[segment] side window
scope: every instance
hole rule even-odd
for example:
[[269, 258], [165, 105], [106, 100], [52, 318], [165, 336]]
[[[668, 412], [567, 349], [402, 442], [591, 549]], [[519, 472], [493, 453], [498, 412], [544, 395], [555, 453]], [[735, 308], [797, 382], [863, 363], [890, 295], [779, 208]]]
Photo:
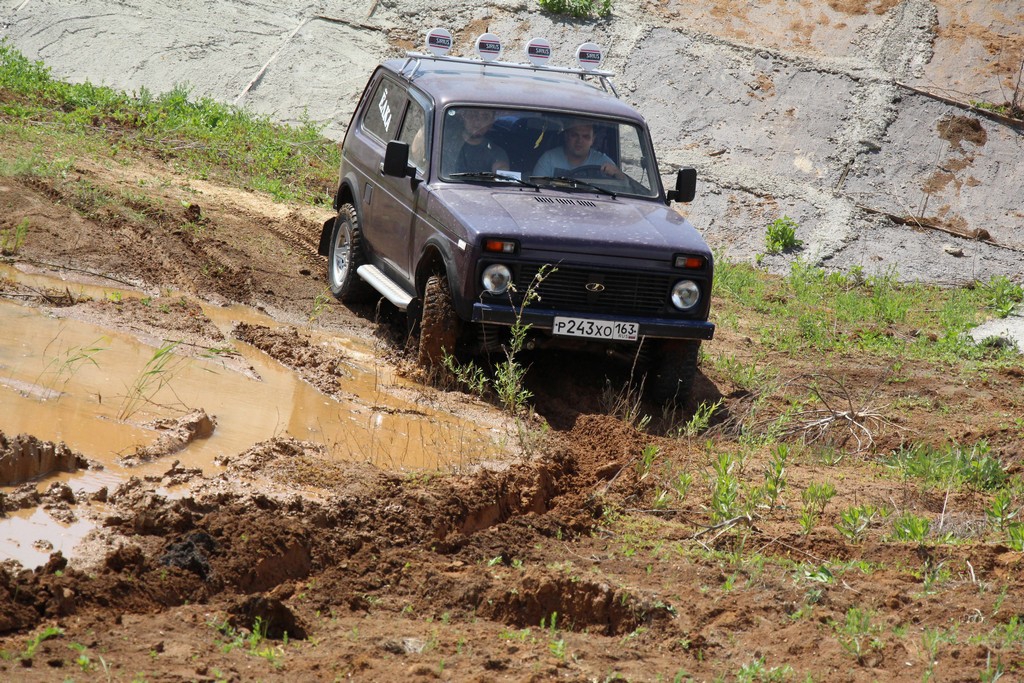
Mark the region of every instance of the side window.
[[426, 141], [425, 114], [421, 106], [416, 101], [410, 101], [406, 115], [404, 119], [401, 132], [398, 139], [410, 145], [410, 153], [409, 162], [422, 172], [426, 172], [428, 153]]
[[649, 179], [644, 176], [645, 164], [642, 144], [639, 135], [639, 129], [633, 126], [625, 125], [619, 125], [619, 132], [620, 168], [626, 175], [639, 182], [646, 188], [649, 184]]
[[403, 87], [388, 79], [384, 78], [378, 84], [370, 100], [362, 122], [363, 128], [385, 143], [396, 138], [396, 132], [401, 116], [406, 94]]

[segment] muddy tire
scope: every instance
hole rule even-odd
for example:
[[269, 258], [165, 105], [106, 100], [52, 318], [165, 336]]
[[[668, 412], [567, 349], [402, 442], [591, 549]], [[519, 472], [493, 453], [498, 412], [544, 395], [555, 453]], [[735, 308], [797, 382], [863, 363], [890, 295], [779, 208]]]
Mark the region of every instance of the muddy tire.
[[357, 275], [356, 270], [366, 262], [363, 247], [363, 240], [355, 207], [350, 204], [345, 204], [340, 207], [331, 236], [328, 258], [328, 280], [331, 291], [335, 298], [346, 303], [356, 303], [368, 300], [373, 292], [372, 288]]
[[424, 368], [442, 367], [445, 353], [454, 355], [460, 323], [453, 305], [451, 293], [447, 278], [443, 275], [436, 274], [429, 277], [425, 285], [420, 323], [417, 361]]
[[689, 399], [696, 375], [699, 349], [701, 344], [700, 340], [667, 340], [660, 343], [656, 352], [654, 361], [646, 380], [646, 392], [649, 397], [659, 403], [681, 405]]

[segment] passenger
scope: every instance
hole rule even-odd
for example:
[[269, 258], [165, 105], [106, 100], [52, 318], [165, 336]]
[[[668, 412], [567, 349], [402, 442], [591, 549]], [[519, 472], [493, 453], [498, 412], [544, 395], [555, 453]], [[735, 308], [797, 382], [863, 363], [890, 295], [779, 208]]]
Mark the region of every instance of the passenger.
[[577, 120], [570, 124], [564, 132], [564, 144], [560, 147], [554, 148], [541, 155], [533, 170], [532, 176], [542, 177], [572, 175], [572, 170], [584, 167], [597, 167], [604, 176], [625, 179], [626, 175], [615, 165], [611, 158], [602, 152], [592, 149], [595, 137], [594, 123], [582, 120]]
[[494, 110], [482, 108], [468, 108], [458, 110], [455, 116], [458, 121], [446, 125], [444, 147], [444, 174], [449, 175], [456, 173], [495, 172], [509, 169], [509, 158], [504, 150], [487, 139], [486, 135], [494, 123], [496, 115]]

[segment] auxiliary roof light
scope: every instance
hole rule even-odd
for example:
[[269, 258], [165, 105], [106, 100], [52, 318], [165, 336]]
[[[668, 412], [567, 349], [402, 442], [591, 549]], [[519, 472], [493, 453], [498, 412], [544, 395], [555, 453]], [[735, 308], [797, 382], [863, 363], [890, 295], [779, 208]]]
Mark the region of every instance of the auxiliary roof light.
[[496, 61], [501, 55], [503, 48], [500, 38], [494, 34], [490, 33], [485, 33], [478, 37], [475, 44], [477, 53], [481, 60], [485, 62], [489, 62]]
[[576, 54], [577, 61], [582, 69], [586, 71], [593, 71], [598, 69], [603, 59], [604, 54], [602, 48], [595, 43], [591, 42], [581, 44], [577, 49]]
[[551, 55], [551, 47], [550, 43], [546, 38], [540, 37], [535, 37], [530, 40], [526, 47], [526, 55], [529, 62], [535, 66], [541, 67], [546, 65], [550, 59]]
[[443, 28], [437, 27], [427, 32], [427, 51], [434, 56], [439, 57], [446, 56], [450, 51], [452, 44], [452, 37], [449, 31]]

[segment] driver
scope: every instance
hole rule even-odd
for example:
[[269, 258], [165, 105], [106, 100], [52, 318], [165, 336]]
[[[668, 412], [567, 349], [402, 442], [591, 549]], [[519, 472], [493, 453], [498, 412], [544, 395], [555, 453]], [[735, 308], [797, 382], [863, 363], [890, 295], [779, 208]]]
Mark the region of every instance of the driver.
[[588, 166], [598, 167], [604, 176], [626, 179], [625, 175], [606, 154], [592, 148], [595, 136], [594, 123], [582, 120], [576, 120], [567, 127], [564, 133], [564, 143], [562, 147], [553, 148], [541, 155], [534, 168], [532, 176], [551, 176], [570, 175], [573, 169]]

